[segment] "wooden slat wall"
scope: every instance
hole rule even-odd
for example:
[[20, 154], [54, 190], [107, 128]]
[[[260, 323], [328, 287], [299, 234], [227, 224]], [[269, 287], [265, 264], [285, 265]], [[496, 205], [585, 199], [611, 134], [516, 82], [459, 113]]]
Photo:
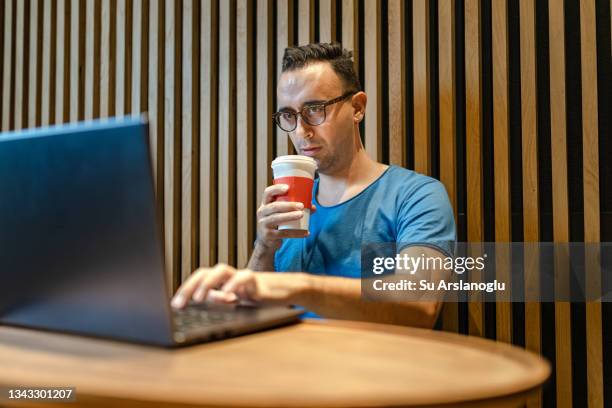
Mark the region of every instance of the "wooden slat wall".
[[[569, 242], [569, 212], [567, 170], [566, 97], [565, 49], [564, 16], [563, 2], [549, 4], [550, 90], [550, 100], [557, 102], [551, 105], [551, 155], [555, 158], [552, 163], [553, 224], [553, 237], [555, 242], [564, 243]], [[572, 360], [571, 337], [571, 311], [569, 302], [556, 302], [555, 307], [556, 383], [557, 407], [568, 407], [572, 405]], [[555, 264], [558, 278], [556, 284], [558, 288], [567, 288], [569, 277], [567, 269], [567, 260], [560, 258]]]
[[[199, 265], [213, 265], [216, 261], [217, 223], [216, 214], [217, 208], [216, 191], [217, 157], [216, 153], [217, 147], [217, 102], [218, 76], [217, 72], [218, 30], [217, 18], [218, 12], [217, 2], [213, 0], [204, 0], [201, 5], [201, 61], [200, 82], [201, 86], [200, 119], [200, 214], [199, 239], [200, 244]], [[211, 61], [207, 65], [205, 61]]]
[[[535, 11], [535, 1], [527, 1], [520, 4], [521, 21], [525, 22], [521, 29], [521, 97], [523, 180], [524, 241], [529, 242], [537, 242], [540, 238], [540, 231], [538, 162], [538, 140], [537, 121], [536, 80]], [[525, 306], [525, 338], [526, 348], [537, 353], [541, 353], [541, 313], [540, 304], [536, 302], [527, 302]], [[538, 275], [532, 272], [539, 270], [539, 265], [527, 249], [525, 267], [525, 290], [536, 292], [539, 287]], [[529, 400], [528, 407], [538, 407], [542, 405], [542, 396], [540, 392]]]
[[[536, 34], [535, 19], [536, 7], [535, 0], [526, 0], [519, 3], [521, 25], [520, 36], [520, 66], [521, 88], [521, 113], [523, 185], [523, 218], [524, 242], [537, 242], [540, 238], [539, 191], [538, 164], [537, 105], [536, 96], [537, 91], [536, 74]], [[540, 304], [535, 302], [527, 302], [525, 306], [525, 342], [526, 348], [537, 353], [541, 352], [541, 331]], [[534, 261], [535, 257], [530, 255], [528, 247], [525, 256], [525, 291], [536, 291], [539, 286], [538, 275], [530, 272], [537, 270], [538, 265], [530, 262]], [[530, 399], [528, 406], [532, 407], [541, 406], [541, 391]]]
[[358, 0], [342, 0], [342, 33], [341, 42], [345, 48], [353, 51], [353, 56], [356, 72], [358, 72], [359, 66], [359, 54], [360, 50], [359, 45], [359, 37], [358, 33], [361, 28], [359, 27], [358, 4]]
[[182, 27], [182, 86], [181, 146], [182, 150], [181, 185], [181, 280], [186, 279], [196, 267], [195, 226], [197, 201], [194, 189], [195, 181], [193, 165], [197, 163], [198, 159], [195, 154], [194, 143], [197, 127], [195, 120], [199, 112], [194, 110], [197, 106], [197, 95], [194, 91], [196, 83], [194, 83], [194, 66], [197, 62], [197, 53], [194, 53], [194, 41], [198, 28], [197, 21], [194, 21], [194, 7], [198, 6], [191, 0], [184, 0], [182, 7], [183, 22]]
[[[479, 0], [465, 0], [465, 78], [466, 94], [465, 98], [466, 114], [466, 153], [467, 161], [466, 166], [467, 188], [467, 236], [469, 242], [482, 242], [484, 238], [483, 229], [483, 223], [482, 146], [482, 115], [481, 52], [481, 6]], [[484, 305], [476, 295], [468, 306], [468, 319], [469, 334], [484, 336]]]
[[406, 84], [406, 52], [404, 11], [405, 3], [400, 0], [393, 0], [388, 3], [388, 34], [389, 58], [388, 65], [389, 73], [388, 77], [389, 97], [389, 110], [388, 114], [389, 132], [389, 162], [404, 167], [406, 166], [406, 128], [407, 124], [405, 112], [407, 95]]
[[[486, 218], [495, 224], [490, 238], [500, 242], [541, 240], [548, 228], [554, 242], [570, 242], [570, 225], [584, 226], [584, 241], [599, 242], [602, 233], [604, 184], [600, 182], [602, 136], [599, 100], [612, 98], [611, 91], [598, 82], [598, 47], [611, 39], [607, 24], [597, 20], [596, 9], [610, 7], [607, 0], [550, 1], [543, 5], [535, 0], [412, 0], [227, 0], [3, 0], [0, 4], [0, 130], [7, 130], [146, 112], [150, 122], [150, 150], [159, 210], [162, 216], [169, 283], [172, 290], [196, 268], [221, 261], [245, 267], [256, 235], [255, 214], [265, 187], [271, 183], [270, 161], [277, 155], [294, 153], [289, 138], [271, 123], [284, 48], [293, 44], [337, 40], [354, 53], [355, 65], [368, 96], [364, 138], [367, 152], [377, 159], [439, 177], [447, 189], [459, 227], [459, 236], [476, 243], [486, 239]], [[582, 399], [591, 407], [605, 407], [603, 373], [606, 358], [603, 311], [599, 303], [586, 304], [586, 314], [574, 324], [570, 303], [558, 302], [554, 305], [555, 399], [549, 403], [569, 407]], [[520, 314], [509, 303], [497, 302], [493, 320], [478, 298], [465, 309], [453, 303], [444, 308], [444, 329], [490, 337], [506, 342], [522, 342], [529, 349], [541, 353], [544, 309], [530, 302]], [[572, 213], [570, 197], [577, 184], [568, 173], [573, 163], [568, 160], [577, 139], [582, 146], [581, 183], [584, 213]], [[572, 42], [564, 35], [574, 20], [565, 12], [574, 2], [579, 9], [580, 51], [567, 46]], [[577, 362], [572, 339], [581, 319], [586, 323], [585, 371]], [[573, 58], [579, 58], [581, 99], [566, 99], [573, 80], [566, 70]], [[545, 223], [545, 201], [539, 202], [548, 182], [552, 199], [552, 223]], [[562, 254], [556, 262], [558, 288], [568, 287]], [[551, 163], [542, 163], [540, 146], [550, 138]], [[498, 277], [509, 276], [509, 257], [497, 264]], [[488, 155], [492, 155], [493, 187], [486, 185]], [[542, 393], [530, 401], [530, 406], [547, 405]], [[588, 275], [591, 287], [600, 284], [596, 270]], [[549, 79], [538, 77], [546, 60]], [[538, 286], [528, 273], [525, 283], [531, 289]], [[542, 179], [543, 168], [550, 168], [551, 180]], [[576, 112], [583, 128], [576, 134]], [[489, 211], [484, 198], [495, 200]], [[490, 53], [491, 67], [483, 69]], [[541, 99], [543, 89], [549, 92], [549, 98]], [[543, 130], [549, 119], [550, 134]]]
[[29, 35], [28, 82], [28, 111], [27, 115], [28, 119], [26, 127], [30, 128], [40, 126], [41, 90], [41, 56], [42, 46], [41, 42], [42, 30], [42, 10], [39, 6], [39, 0], [30, 0], [29, 5], [30, 9], [29, 22], [29, 27], [30, 31]]
[[[277, 48], [276, 63], [276, 80], [278, 80], [282, 71], [282, 60], [285, 48], [295, 44], [294, 33], [293, 35], [294, 21], [293, 15], [294, 9], [294, 0], [281, 0], [276, 3], [277, 9], [277, 39], [276, 44]], [[294, 154], [294, 150], [287, 134], [279, 128], [275, 126], [276, 148], [277, 155], [281, 155]]]
[[[41, 103], [42, 105], [42, 118], [41, 122], [43, 126], [53, 123], [52, 119], [54, 116], [54, 101], [53, 97], [54, 93], [53, 69], [55, 61], [54, 54], [52, 48], [55, 44], [55, 34], [53, 16], [55, 10], [53, 2], [44, 2], [43, 33], [42, 83]], [[8, 125], [3, 119], [3, 130]], [[4, 77], [6, 78], [6, 66], [7, 62], [5, 61]], [[5, 39], [9, 32], [5, 29]], [[8, 88], [4, 84], [6, 84], [6, 79], [3, 85], [4, 89]], [[6, 39], [4, 50], [6, 56]], [[6, 23], [4, 27], [9, 27]], [[4, 3], [8, 6], [9, 2]]]
[[27, 107], [24, 104], [24, 89], [26, 85], [24, 78], [24, 70], [18, 68], [25, 66], [24, 55], [24, 41], [25, 31], [24, 27], [25, 19], [25, 2], [16, 2], [16, 20], [15, 43], [15, 89], [14, 116], [15, 129], [20, 129], [24, 127], [23, 114]]
[[329, 42], [336, 41], [336, 0], [319, 0], [319, 42]]
[[[270, 165], [272, 158], [274, 141], [272, 137], [274, 130], [271, 117], [274, 111], [273, 102], [273, 84], [271, 80], [273, 71], [273, 40], [272, 1], [257, 1], [257, 37], [256, 76], [257, 80], [256, 99], [257, 112], [256, 125], [256, 198], [258, 205], [261, 200], [265, 188], [271, 184], [271, 172]], [[302, 13], [302, 3], [300, 3], [300, 13]], [[301, 31], [304, 23], [298, 27]]]
[[[454, 210], [454, 216], [457, 220], [457, 190], [456, 151], [457, 147], [456, 138], [456, 83], [455, 74], [456, 68], [455, 45], [456, 13], [455, 9], [456, 5], [455, 0], [446, 0], [438, 2], [438, 27], [439, 49], [438, 57], [439, 65], [439, 107], [440, 111], [439, 122], [440, 154], [440, 180], [445, 186]], [[456, 302], [450, 302], [445, 305], [443, 312], [443, 322], [445, 330], [458, 332], [458, 306]]]
[[413, 89], [414, 111], [414, 162], [416, 171], [427, 175], [431, 175], [430, 108], [431, 101], [430, 88], [430, 62], [429, 49], [430, 45], [429, 34], [429, 0], [415, 0], [412, 5], [413, 27]]
[[381, 131], [382, 125], [382, 101], [381, 78], [382, 74], [381, 55], [381, 5], [380, 0], [372, 0], [365, 3], [364, 10], [364, 30], [365, 34], [364, 45], [365, 76], [363, 86], [368, 96], [368, 102], [366, 106], [365, 133], [365, 148], [369, 155], [375, 159], [380, 160], [382, 156], [382, 135]]
[[251, 68], [254, 62], [253, 45], [249, 38], [253, 28], [253, 18], [254, 12], [252, 2], [246, 0], [238, 1], [237, 18], [237, 101], [236, 105], [245, 108], [237, 109], [237, 157], [241, 158], [237, 162], [237, 224], [245, 227], [237, 237], [237, 244], [238, 248], [237, 263], [240, 267], [246, 267], [254, 238], [254, 186], [252, 180], [254, 161], [253, 153], [254, 141], [254, 130], [252, 125], [254, 118], [254, 78]]
[[4, 41], [3, 50], [3, 57], [2, 104], [2, 131], [6, 131], [14, 127], [12, 117], [12, 113], [14, 109], [11, 94], [13, 82], [12, 76], [13, 68], [13, 28], [14, 21], [13, 12], [14, 2], [10, 0], [4, 0], [4, 20], [3, 37]]
[[[581, 71], [582, 75], [582, 126], [584, 206], [584, 242], [600, 242], [600, 202], [599, 161], [598, 100], [597, 75], [596, 23], [595, 0], [581, 0], [580, 5]], [[587, 388], [589, 408], [595, 407], [604, 408], [603, 393], [602, 316], [601, 304], [597, 302], [587, 302], [586, 307]], [[600, 286], [601, 272], [593, 267], [587, 259], [586, 272], [586, 284], [587, 290]]]
[[[492, 3], [492, 36], [493, 80], [493, 105], [494, 169], [496, 182], [494, 187], [495, 205], [495, 241], [500, 242], [512, 242], [511, 224], [510, 166], [509, 111], [509, 94], [508, 5], [506, 0], [501, 0]], [[510, 303], [502, 301], [496, 304], [496, 334], [499, 341], [512, 342], [512, 309]], [[505, 252], [502, 257], [497, 259], [497, 273], [501, 281], [509, 282], [510, 271], [509, 258]]]

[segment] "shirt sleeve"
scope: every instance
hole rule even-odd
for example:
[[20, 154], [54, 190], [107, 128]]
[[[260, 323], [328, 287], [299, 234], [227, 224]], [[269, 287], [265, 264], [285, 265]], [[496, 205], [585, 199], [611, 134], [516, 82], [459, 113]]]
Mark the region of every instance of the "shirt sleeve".
[[428, 180], [402, 197], [398, 207], [396, 238], [398, 252], [409, 246], [428, 246], [439, 250], [448, 256], [452, 256], [456, 239], [456, 229], [453, 211], [444, 184], [434, 179]]

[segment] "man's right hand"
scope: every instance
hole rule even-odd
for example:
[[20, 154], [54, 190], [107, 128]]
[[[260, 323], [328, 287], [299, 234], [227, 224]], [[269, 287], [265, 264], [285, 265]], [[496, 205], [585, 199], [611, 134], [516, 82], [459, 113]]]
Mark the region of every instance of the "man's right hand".
[[[287, 184], [275, 184], [267, 187], [264, 191], [261, 204], [257, 211], [257, 244], [262, 245], [264, 249], [274, 251], [281, 247], [282, 239], [289, 238], [302, 238], [308, 236], [308, 231], [296, 230], [278, 230], [278, 225], [302, 218], [304, 214], [303, 209], [303, 204], [298, 202], [288, 202], [274, 201], [275, 197], [286, 193], [289, 187]], [[316, 210], [314, 204], [311, 208], [311, 213]]]

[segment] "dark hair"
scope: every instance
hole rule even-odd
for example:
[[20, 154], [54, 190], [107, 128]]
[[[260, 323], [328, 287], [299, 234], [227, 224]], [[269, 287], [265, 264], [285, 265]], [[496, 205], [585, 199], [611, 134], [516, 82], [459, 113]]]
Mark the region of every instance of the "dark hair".
[[342, 48], [341, 44], [336, 43], [317, 43], [285, 48], [282, 64], [282, 72], [288, 71], [301, 68], [316, 62], [328, 62], [334, 71], [342, 81], [346, 92], [357, 92], [361, 90], [359, 78], [355, 72], [352, 57], [353, 52]]

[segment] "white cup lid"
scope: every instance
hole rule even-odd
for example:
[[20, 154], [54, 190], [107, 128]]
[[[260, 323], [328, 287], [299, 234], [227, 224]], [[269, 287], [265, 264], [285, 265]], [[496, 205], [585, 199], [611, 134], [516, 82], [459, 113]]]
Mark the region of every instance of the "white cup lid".
[[285, 156], [280, 156], [273, 160], [271, 164], [273, 166], [288, 163], [305, 164], [313, 166], [315, 169], [317, 168], [316, 161], [310, 157], [305, 156], [301, 155], [283, 155]]

